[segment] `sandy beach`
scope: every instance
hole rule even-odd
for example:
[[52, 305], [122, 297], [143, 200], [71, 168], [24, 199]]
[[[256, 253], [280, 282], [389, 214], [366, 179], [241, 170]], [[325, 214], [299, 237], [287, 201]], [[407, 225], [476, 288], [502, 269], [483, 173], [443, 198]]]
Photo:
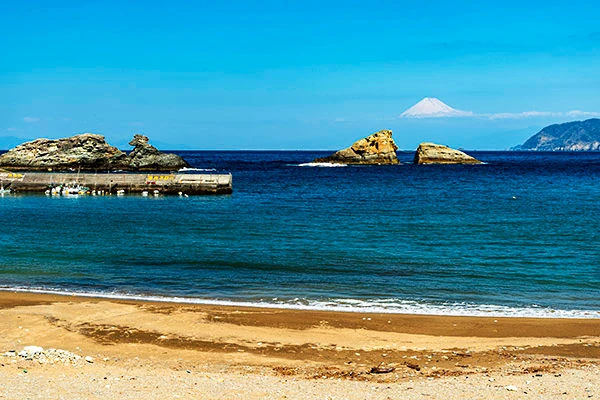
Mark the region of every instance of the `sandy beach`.
[[124, 301], [55, 295], [1, 292], [0, 302], [0, 398], [147, 398], [329, 399], [472, 398], [595, 398], [600, 396], [597, 382], [600, 371], [600, 319], [551, 319], [458, 317], [348, 313]]

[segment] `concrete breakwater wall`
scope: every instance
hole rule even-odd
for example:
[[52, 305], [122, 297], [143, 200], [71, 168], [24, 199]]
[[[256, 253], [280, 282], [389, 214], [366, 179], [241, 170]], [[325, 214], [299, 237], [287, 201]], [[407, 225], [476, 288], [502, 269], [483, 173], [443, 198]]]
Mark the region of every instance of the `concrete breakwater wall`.
[[78, 185], [89, 188], [89, 190], [103, 191], [107, 193], [115, 193], [121, 189], [126, 193], [140, 193], [144, 191], [157, 191], [162, 194], [176, 194], [180, 192], [190, 195], [215, 194], [232, 194], [232, 174], [148, 173], [55, 173], [33, 172], [0, 172], [0, 182], [4, 188], [8, 188], [15, 192], [43, 192], [49, 189], [63, 185]]

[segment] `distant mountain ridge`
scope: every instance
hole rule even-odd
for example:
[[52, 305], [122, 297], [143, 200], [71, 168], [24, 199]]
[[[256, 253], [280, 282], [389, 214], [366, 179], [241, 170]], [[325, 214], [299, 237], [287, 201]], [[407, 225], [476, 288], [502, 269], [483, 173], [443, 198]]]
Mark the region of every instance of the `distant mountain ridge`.
[[551, 151], [589, 151], [600, 150], [600, 119], [595, 118], [582, 121], [577, 121], [551, 125], [544, 128], [539, 132], [527, 140], [524, 144], [511, 149], [516, 150]]

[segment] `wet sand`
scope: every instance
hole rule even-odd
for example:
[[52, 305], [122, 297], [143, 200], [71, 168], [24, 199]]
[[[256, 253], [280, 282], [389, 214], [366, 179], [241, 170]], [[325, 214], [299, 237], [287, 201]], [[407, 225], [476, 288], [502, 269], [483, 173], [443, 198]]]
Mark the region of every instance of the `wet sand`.
[[457, 317], [330, 312], [125, 301], [66, 296], [0, 292], [0, 354], [13, 350], [17, 353], [27, 346], [61, 349], [90, 359], [75, 363], [47, 362], [11, 354], [0, 356], [0, 398], [21, 398], [25, 395], [60, 398], [166, 398], [380, 398], [420, 398], [430, 391], [427, 396], [450, 398], [470, 393], [472, 398], [503, 398], [508, 395], [521, 395], [564, 398], [600, 396], [593, 383], [600, 370], [600, 319], [558, 319]]

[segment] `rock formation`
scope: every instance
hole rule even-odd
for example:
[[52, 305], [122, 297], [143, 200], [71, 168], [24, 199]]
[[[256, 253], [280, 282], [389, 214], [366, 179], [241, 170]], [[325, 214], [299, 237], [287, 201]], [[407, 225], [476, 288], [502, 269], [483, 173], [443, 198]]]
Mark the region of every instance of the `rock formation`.
[[131, 168], [135, 170], [149, 170], [153, 171], [164, 170], [177, 170], [184, 167], [189, 167], [189, 164], [180, 157], [174, 154], [169, 154], [163, 153], [148, 143], [149, 141], [148, 137], [138, 134], [137, 133], [129, 143], [130, 146], [134, 146], [134, 150], [129, 154], [128, 161]]
[[415, 153], [414, 162], [416, 164], [477, 164], [482, 162], [466, 154], [461, 151], [452, 149], [446, 146], [430, 143], [421, 143], [418, 147]]
[[39, 139], [19, 145], [0, 156], [0, 166], [13, 171], [61, 171], [72, 170], [85, 171], [114, 170], [137, 171], [141, 170], [168, 171], [190, 165], [180, 157], [175, 155], [162, 153], [147, 143], [149, 139], [137, 134], [131, 142], [135, 147], [130, 156], [115, 147], [108, 144], [102, 135], [87, 133], [57, 140]]
[[396, 152], [398, 148], [393, 139], [391, 130], [381, 130], [355, 142], [352, 146], [337, 152], [328, 157], [315, 159], [314, 162], [323, 162], [343, 164], [363, 164], [368, 165], [391, 164], [399, 164]]
[[600, 150], [600, 118], [551, 125], [546, 127], [526, 141], [523, 145], [512, 148], [515, 150], [556, 151], [579, 151]]
[[122, 168], [126, 163], [127, 155], [115, 147], [109, 145], [101, 135], [87, 133], [63, 139], [54, 140], [46, 139], [39, 139], [19, 145], [0, 156], [0, 166], [14, 170], [64, 170], [81, 168], [89, 170], [115, 168]]

